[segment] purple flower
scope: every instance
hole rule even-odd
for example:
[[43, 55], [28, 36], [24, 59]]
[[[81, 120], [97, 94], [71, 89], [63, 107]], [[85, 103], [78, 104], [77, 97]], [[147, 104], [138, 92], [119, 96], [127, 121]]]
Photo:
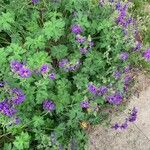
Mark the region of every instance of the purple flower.
[[64, 70], [67, 72], [70, 71], [74, 71], [78, 69], [81, 63], [80, 64], [80, 60], [77, 60], [75, 64], [73, 64], [69, 62], [67, 62], [69, 63], [64, 66]]
[[4, 87], [5, 83], [4, 81], [0, 81], [0, 87]]
[[129, 88], [128, 85], [125, 85], [124, 88], [124, 92], [127, 92]]
[[55, 104], [50, 100], [45, 100], [43, 103], [43, 109], [44, 109], [50, 112], [54, 110], [55, 110]]
[[89, 44], [90, 47], [93, 47], [94, 46], [94, 42], [90, 41]]
[[114, 128], [116, 130], [120, 127], [118, 123], [116, 123], [111, 127]]
[[49, 70], [49, 65], [45, 64], [43, 64], [40, 69], [40, 71], [42, 74], [46, 74]]
[[90, 106], [90, 102], [88, 101], [84, 101], [80, 103], [81, 107], [84, 108], [89, 108]]
[[7, 108], [9, 109], [5, 108], [4, 108], [3, 112], [6, 116], [11, 117], [16, 114], [17, 110], [15, 108], [11, 107]]
[[80, 48], [80, 52], [83, 54], [86, 54], [88, 52], [87, 48]]
[[130, 76], [126, 76], [124, 79], [124, 84], [127, 85], [128, 85], [131, 80], [131, 77]]
[[130, 69], [130, 65], [128, 67], [127, 65], [124, 69], [124, 72], [127, 73], [128, 73]]
[[114, 75], [115, 79], [119, 79], [121, 76], [121, 72], [120, 72], [116, 70], [114, 73]]
[[121, 10], [121, 3], [119, 2], [117, 2], [116, 7], [117, 10]]
[[93, 94], [97, 94], [97, 90], [96, 86], [95, 86], [91, 83], [89, 83], [88, 86], [89, 93], [90, 92]]
[[120, 55], [120, 59], [124, 61], [128, 59], [129, 55], [127, 52], [122, 52]]
[[25, 78], [29, 78], [31, 76], [31, 72], [30, 69], [24, 67], [20, 69], [19, 72], [20, 77]]
[[0, 111], [5, 115], [9, 117], [12, 117], [15, 113], [16, 115], [17, 110], [9, 104], [7, 100], [3, 100], [5, 101], [0, 102]]
[[4, 100], [0, 102], [0, 111], [3, 111], [4, 108], [7, 109], [9, 108], [9, 104], [8, 104], [7, 100]]
[[121, 94], [120, 93], [116, 93], [112, 95], [111, 95], [106, 98], [109, 103], [116, 105], [118, 105], [122, 102], [123, 98]]
[[16, 61], [12, 61], [10, 64], [10, 65], [12, 72], [18, 72], [23, 66], [20, 62]]
[[148, 61], [150, 61], [150, 48], [145, 51], [144, 52], [143, 57], [144, 55], [144, 58]]
[[138, 51], [140, 48], [141, 50], [142, 44], [141, 42], [137, 42], [136, 45], [135, 49], [134, 47], [133, 50], [134, 51]]
[[75, 65], [72, 64], [71, 66], [71, 64], [67, 66], [66, 65], [65, 71], [68, 71], [66, 72], [70, 71], [74, 71], [78, 69], [80, 65], [80, 63], [78, 64], [73, 64]]
[[69, 63], [68, 59], [62, 59], [59, 63], [59, 67], [65, 67], [65, 65]]
[[123, 122], [120, 126], [117, 122], [114, 126], [111, 127], [114, 128], [116, 130], [120, 128], [121, 129], [126, 129], [128, 126], [129, 121], [130, 122], [134, 122], [136, 120], [137, 116], [137, 112], [138, 112], [136, 108], [134, 107], [132, 111], [131, 112], [129, 117], [125, 119], [124, 124]]
[[72, 32], [76, 34], [79, 34], [84, 31], [82, 29], [80, 26], [81, 25], [72, 25], [71, 30]]
[[51, 80], [55, 80], [56, 76], [55, 73], [51, 73], [50, 75], [49, 73], [49, 77]]
[[20, 124], [21, 121], [20, 118], [16, 117], [14, 121], [14, 122], [16, 125]]
[[136, 108], [134, 107], [130, 114], [129, 118], [129, 122], [134, 122], [136, 120], [137, 116], [137, 112], [138, 112]]
[[12, 100], [15, 105], [19, 105], [20, 104], [24, 102], [22, 101], [24, 101], [26, 97], [22, 90], [17, 88], [14, 88], [12, 91], [13, 96], [14, 95], [12, 98]]
[[35, 4], [39, 2], [39, 0], [32, 0], [32, 4], [33, 3]]
[[122, 129], [127, 129], [128, 125], [127, 118], [124, 123], [119, 127]]
[[133, 20], [133, 18], [131, 16], [127, 21], [128, 24], [131, 24]]
[[78, 34], [76, 37], [77, 42], [81, 43], [81, 44], [85, 42], [86, 41], [86, 37], [84, 37]]
[[104, 86], [100, 87], [97, 91], [99, 96], [100, 95], [105, 95], [103, 94], [107, 93], [108, 89], [106, 86]]

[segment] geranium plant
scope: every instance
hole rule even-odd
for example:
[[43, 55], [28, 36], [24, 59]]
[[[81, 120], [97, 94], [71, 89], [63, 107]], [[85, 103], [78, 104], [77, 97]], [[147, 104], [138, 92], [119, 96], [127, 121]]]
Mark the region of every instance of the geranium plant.
[[[111, 0], [106, 1], [92, 0], [43, 0], [2, 0], [0, 3], [0, 83], [0, 146], [5, 150], [16, 150], [37, 149], [41, 150], [76, 149], [84, 149], [87, 140], [85, 131], [89, 125], [93, 125], [101, 122], [108, 115], [103, 113], [103, 108], [110, 106], [117, 106], [125, 101], [124, 97], [128, 95], [129, 84], [132, 78], [129, 73], [133, 63], [143, 58], [140, 56], [142, 43], [135, 38], [138, 33], [137, 22], [127, 13], [131, 3], [118, 2]], [[149, 50], [143, 55], [149, 59]]]

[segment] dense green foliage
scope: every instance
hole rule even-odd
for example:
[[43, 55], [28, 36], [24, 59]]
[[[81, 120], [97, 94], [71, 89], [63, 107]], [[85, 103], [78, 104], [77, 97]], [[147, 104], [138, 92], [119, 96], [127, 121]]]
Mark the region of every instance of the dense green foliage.
[[[139, 61], [140, 57], [138, 53], [131, 51], [135, 46], [135, 38], [133, 32], [134, 30], [133, 25], [126, 30], [131, 34], [125, 36], [121, 26], [116, 23], [116, 19], [119, 15], [113, 4], [109, 3], [101, 6], [98, 0], [65, 0], [61, 1], [47, 0], [42, 0], [34, 4], [29, 0], [0, 0], [0, 80], [5, 82], [4, 87], [0, 87], [0, 101], [13, 96], [8, 92], [14, 88], [20, 88], [25, 93], [26, 97], [24, 102], [16, 107], [18, 111], [14, 117], [8, 117], [1, 113], [0, 116], [0, 145], [5, 150], [24, 150], [29, 149], [50, 150], [61, 149], [83, 150], [87, 141], [85, 130], [90, 123], [92, 125], [100, 123], [108, 115], [102, 111], [104, 108], [113, 106], [106, 101], [106, 96], [110, 95], [118, 90], [124, 96], [128, 96], [124, 91], [124, 79], [126, 75], [124, 72], [125, 67], [132, 65], [131, 62], [135, 63]], [[83, 30], [82, 35], [86, 37], [88, 41], [95, 42], [87, 54], [81, 54], [80, 49], [82, 45], [77, 42], [75, 33], [71, 32], [71, 27], [76, 24], [79, 24]], [[24, 64], [32, 71], [32, 75], [28, 78], [22, 78], [11, 70], [10, 62], [16, 60]], [[98, 96], [94, 97], [88, 90], [88, 84], [92, 82], [96, 87], [107, 86], [110, 91], [104, 96]], [[51, 80], [46, 74], [35, 73], [44, 64], [48, 64], [53, 67], [52, 71], [56, 74], [55, 80]], [[80, 65], [75, 71], [67, 71], [63, 68], [59, 67], [59, 61], [67, 58], [70, 64], [75, 64], [79, 61]], [[42, 106], [45, 99], [51, 99], [56, 106], [55, 110], [51, 112], [45, 111]], [[83, 100], [90, 100], [90, 109], [83, 109], [80, 105]], [[129, 57], [127, 61], [121, 61], [120, 56], [121, 52], [129, 53]], [[117, 70], [121, 73], [121, 77], [116, 80], [113, 73]], [[20, 123], [15, 125], [14, 121], [15, 117], [20, 117]]]

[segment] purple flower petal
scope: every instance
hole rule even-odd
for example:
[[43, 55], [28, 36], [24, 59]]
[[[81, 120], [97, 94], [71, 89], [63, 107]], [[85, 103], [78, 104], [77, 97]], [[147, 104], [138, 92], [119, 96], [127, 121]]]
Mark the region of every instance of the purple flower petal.
[[25, 69], [24, 67], [20, 69], [19, 72], [20, 77], [25, 78], [29, 78], [30, 77], [32, 73], [31, 73], [30, 69], [26, 68]]
[[128, 59], [129, 55], [127, 52], [122, 52], [120, 55], [120, 59], [124, 61]]
[[50, 75], [49, 73], [49, 77], [51, 80], [55, 80], [56, 78], [56, 77], [55, 73], [51, 73]]
[[76, 34], [79, 34], [84, 31], [82, 29], [80, 26], [81, 25], [72, 25], [71, 30], [72, 32]]
[[93, 94], [97, 94], [97, 90], [96, 86], [95, 86], [91, 83], [89, 83], [88, 86], [89, 93], [90, 92]]
[[43, 103], [43, 109], [44, 109], [50, 112], [55, 110], [56, 107], [54, 103], [50, 100], [45, 100]]
[[146, 51], [145, 50], [143, 55], [146, 60], [150, 62], [150, 48], [148, 49]]
[[89, 108], [90, 106], [90, 102], [88, 101], [84, 101], [80, 103], [81, 107], [84, 108]]

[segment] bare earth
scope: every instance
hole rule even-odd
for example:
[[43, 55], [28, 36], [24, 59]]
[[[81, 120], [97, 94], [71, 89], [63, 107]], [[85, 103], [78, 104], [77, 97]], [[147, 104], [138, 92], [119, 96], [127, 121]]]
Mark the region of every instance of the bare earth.
[[138, 82], [136, 85], [139, 95], [137, 93], [132, 96], [127, 105], [126, 110], [122, 113], [118, 113], [118, 115], [112, 115], [112, 119], [111, 123], [113, 124], [116, 122], [123, 122], [124, 120], [128, 115], [129, 109], [131, 109], [135, 106], [138, 110], [137, 120], [133, 123], [129, 124], [129, 125], [128, 129], [122, 131], [120, 130], [116, 130], [109, 128], [104, 127], [101, 125], [96, 126], [90, 133], [90, 138], [89, 143], [88, 150], [150, 150], [150, 78], [149, 78], [142, 74], [139, 74], [137, 77]]

